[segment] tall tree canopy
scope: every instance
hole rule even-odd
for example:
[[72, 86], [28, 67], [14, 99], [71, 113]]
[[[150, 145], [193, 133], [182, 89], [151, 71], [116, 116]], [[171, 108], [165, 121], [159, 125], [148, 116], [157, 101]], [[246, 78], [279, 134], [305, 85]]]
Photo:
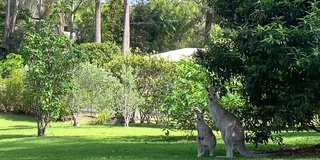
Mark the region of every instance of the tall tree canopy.
[[318, 104], [320, 97], [320, 77], [319, 34], [320, 14], [319, 3], [315, 1], [299, 0], [284, 0], [280, 1], [268, 0], [208, 0], [209, 4], [214, 4], [214, 9], [219, 17], [223, 17], [222, 29], [218, 26], [215, 27], [207, 53], [198, 55], [201, 60], [202, 64], [215, 73], [214, 78], [215, 85], [228, 82], [235, 77], [241, 77], [242, 90], [242, 94], [247, 106], [243, 108], [242, 113], [246, 127], [255, 132], [249, 137], [256, 143], [266, 143], [268, 138], [272, 138], [272, 131], [277, 132], [285, 128], [305, 129], [314, 128], [311, 123], [314, 114], [319, 113]]
[[137, 47], [147, 52], [156, 51], [162, 52], [182, 47], [195, 47], [195, 41], [192, 36], [197, 25], [203, 17], [200, 11], [200, 5], [194, 1], [186, 0], [151, 0], [147, 2], [141, 2], [133, 6], [131, 17], [131, 26], [132, 46], [133, 48]]

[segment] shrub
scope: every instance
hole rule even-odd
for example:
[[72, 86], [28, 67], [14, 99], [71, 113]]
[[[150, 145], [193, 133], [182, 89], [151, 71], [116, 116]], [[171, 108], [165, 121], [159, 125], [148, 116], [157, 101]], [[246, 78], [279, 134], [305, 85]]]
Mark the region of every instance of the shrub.
[[110, 111], [114, 110], [117, 98], [118, 98], [116, 92], [118, 92], [121, 84], [118, 78], [114, 77], [112, 73], [104, 69], [98, 67], [94, 65], [88, 63], [84, 63], [79, 66], [74, 72], [72, 82], [74, 85], [69, 92], [69, 94], [66, 99], [68, 108], [73, 117], [75, 127], [78, 124], [76, 115], [77, 116], [79, 112], [80, 114], [80, 110], [84, 108], [89, 109], [95, 109], [99, 112], [102, 112], [106, 110]]
[[120, 55], [121, 53], [121, 48], [114, 43], [112, 42], [106, 42], [104, 43], [86, 43], [80, 44], [80, 49], [82, 53], [83, 51], [86, 56], [87, 54], [88, 59], [91, 64], [94, 64], [100, 67], [104, 66], [104, 64], [110, 61], [114, 55]]
[[61, 107], [59, 113], [59, 118], [56, 120], [65, 121], [70, 120], [71, 116], [71, 112], [69, 107], [67, 103], [67, 101], [63, 101], [61, 105]]
[[94, 122], [96, 124], [103, 124], [111, 119], [111, 113], [108, 111], [101, 111], [103, 112], [99, 112], [96, 116]]
[[26, 112], [26, 111], [23, 107], [24, 103], [22, 98], [23, 84], [22, 78], [23, 74], [23, 67], [22, 69], [23, 58], [19, 55], [12, 53], [8, 55], [6, 60], [4, 60], [0, 61], [0, 71], [1, 75], [0, 80], [0, 106], [2, 106], [2, 111], [9, 111]]
[[120, 82], [118, 78], [114, 77], [112, 73], [106, 70], [99, 68], [94, 65], [85, 63], [81, 65], [79, 69], [74, 72], [73, 79], [74, 83], [76, 86], [75, 90], [72, 91], [74, 95], [75, 99], [75, 105], [81, 108], [87, 107], [95, 109], [102, 111], [106, 109], [106, 108], [113, 109], [116, 99], [114, 93], [118, 91], [121, 86]]
[[166, 113], [171, 121], [171, 124], [167, 124], [167, 128], [175, 127], [173, 128], [177, 129], [184, 130], [192, 132], [195, 129], [194, 124], [194, 113], [191, 108], [195, 107], [202, 108], [207, 110], [207, 94], [205, 90], [206, 85], [210, 84], [210, 74], [200, 65], [196, 64], [194, 60], [190, 58], [186, 58], [176, 63], [177, 67], [171, 73], [166, 75], [165, 81], [171, 82], [167, 93], [163, 95], [163, 104]]
[[[145, 123], [143, 122], [146, 121], [150, 122], [150, 119], [152, 115], [156, 118], [159, 123], [161, 122], [161, 117], [162, 117], [160, 99], [161, 101], [161, 95], [165, 94], [169, 82], [164, 79], [164, 75], [170, 72], [175, 69], [175, 64], [163, 58], [158, 58], [147, 55], [130, 54], [128, 57], [124, 57], [123, 55], [115, 56], [111, 61], [106, 64], [106, 68], [110, 69], [116, 77], [121, 78], [121, 73], [122, 65], [130, 66], [134, 68], [133, 73], [138, 75], [138, 81], [136, 81], [138, 90], [140, 95], [145, 99], [144, 104], [138, 106], [140, 113], [141, 117], [141, 123]], [[138, 51], [133, 51], [137, 53], [142, 54]]]

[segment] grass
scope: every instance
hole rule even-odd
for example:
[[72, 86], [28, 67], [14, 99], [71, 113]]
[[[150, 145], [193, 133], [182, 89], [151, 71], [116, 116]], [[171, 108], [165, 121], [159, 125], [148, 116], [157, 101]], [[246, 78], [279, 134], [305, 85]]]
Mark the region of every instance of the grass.
[[[91, 125], [85, 121], [80, 122], [81, 126], [77, 128], [71, 126], [70, 122], [55, 122], [46, 131], [47, 137], [36, 137], [37, 132], [36, 123], [32, 118], [20, 115], [0, 114], [0, 160], [33, 160], [44, 159], [53, 160], [55, 159], [60, 160], [64, 159], [71, 160], [92, 160], [115, 159], [126, 159], [141, 160], [145, 159], [152, 160], [196, 159], [197, 152], [195, 140], [186, 140], [184, 132], [172, 132], [167, 137], [161, 128], [136, 125], [132, 127], [126, 128], [122, 126]], [[320, 142], [320, 138], [319, 133], [311, 132], [289, 132], [284, 134], [286, 145], [282, 148], [292, 148], [298, 146], [309, 146], [314, 145]], [[219, 134], [215, 132], [218, 142], [215, 152], [215, 156], [224, 156], [225, 152], [224, 145]], [[291, 155], [284, 157], [275, 157], [275, 159], [316, 159], [316, 156], [308, 157], [302, 157], [298, 155]], [[280, 147], [271, 143], [268, 145], [259, 145], [258, 149], [261, 150], [279, 149]], [[251, 150], [255, 150], [253, 145], [247, 143], [247, 147]], [[247, 159], [239, 155], [235, 153], [236, 158]], [[211, 157], [205, 156], [200, 159], [214, 159]]]

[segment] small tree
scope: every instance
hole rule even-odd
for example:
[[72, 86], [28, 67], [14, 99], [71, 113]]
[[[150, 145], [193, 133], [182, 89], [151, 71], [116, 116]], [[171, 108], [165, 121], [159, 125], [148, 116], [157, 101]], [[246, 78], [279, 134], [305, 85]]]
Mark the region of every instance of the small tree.
[[139, 95], [136, 84], [137, 76], [132, 67], [124, 65], [122, 65], [121, 74], [122, 89], [119, 92], [118, 111], [123, 115], [125, 122], [125, 127], [129, 127], [129, 123], [131, 119], [132, 115], [135, 111], [136, 107], [141, 104], [142, 104], [143, 100]]
[[71, 80], [71, 70], [77, 62], [79, 55], [74, 51], [75, 47], [65, 35], [57, 35], [51, 27], [43, 27], [37, 32], [33, 29], [26, 33], [25, 38], [21, 46], [21, 54], [25, 57], [27, 69], [25, 83], [25, 88], [35, 114], [38, 126], [38, 136], [44, 136], [47, 124], [58, 117], [62, 99], [64, 98]]
[[142, 53], [142, 52], [138, 50], [134, 50], [133, 53], [126, 56], [121, 55], [115, 56], [105, 65], [108, 68], [120, 79], [121, 78], [121, 74], [122, 65], [125, 64], [134, 68], [137, 73], [138, 77], [136, 81], [138, 90], [140, 96], [144, 98], [144, 104], [139, 105], [138, 109], [140, 113], [140, 123], [144, 123], [146, 121], [149, 123], [152, 115], [156, 119], [156, 123], [159, 124], [164, 120], [162, 119], [164, 114], [161, 114], [162, 110], [160, 106], [161, 96], [166, 93], [167, 86], [170, 86], [169, 81], [164, 80], [164, 75], [169, 73], [176, 68], [175, 63], [171, 62], [164, 58], [153, 57]]
[[93, 108], [101, 112], [107, 112], [111, 113], [114, 108], [116, 99], [117, 98], [115, 93], [122, 88], [118, 78], [114, 77], [111, 73], [103, 69], [98, 68], [94, 65], [88, 64], [84, 64], [77, 70], [76, 70], [73, 76], [73, 81], [75, 85], [71, 91], [68, 97], [68, 103], [70, 107], [70, 110], [73, 116], [74, 124], [72, 125], [77, 126], [78, 124], [77, 119], [77, 115], [80, 111], [80, 109], [86, 107]]

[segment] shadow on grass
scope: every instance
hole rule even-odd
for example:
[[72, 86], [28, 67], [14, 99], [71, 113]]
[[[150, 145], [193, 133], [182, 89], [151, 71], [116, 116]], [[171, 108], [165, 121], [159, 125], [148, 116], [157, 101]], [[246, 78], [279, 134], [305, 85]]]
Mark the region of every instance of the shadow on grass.
[[[84, 137], [65, 136], [61, 137], [53, 137], [35, 138], [23, 139], [16, 141], [8, 142], [5, 144], [0, 143], [0, 147], [2, 151], [0, 155], [0, 159], [8, 159], [12, 160], [17, 159], [36, 159], [75, 159], [79, 160], [90, 159], [144, 159], [152, 160], [173, 159], [196, 159], [197, 149], [195, 141], [181, 142], [168, 140], [161, 141], [155, 136], [149, 136], [144, 139], [146, 141], [141, 141], [137, 140], [137, 137], [121, 137], [131, 141], [125, 142], [117, 139], [109, 140], [104, 139], [98, 140], [86, 138]], [[218, 143], [215, 149], [215, 156], [225, 156], [224, 143]], [[300, 157], [290, 157], [291, 155], [276, 157], [274, 158], [286, 159], [291, 158], [289, 159], [302, 158]], [[247, 159], [235, 152], [235, 158]], [[213, 159], [207, 155], [206, 155], [200, 159]]]
[[144, 124], [135, 123], [137, 124], [130, 124], [130, 127], [138, 127], [153, 128], [161, 128], [159, 129], [163, 128], [159, 125], [153, 124], [148, 124], [142, 123]]
[[[74, 136], [61, 136], [39, 137], [20, 135], [2, 135], [0, 138], [2, 139], [23, 138], [15, 141], [9, 141], [4, 143], [0, 143], [0, 151], [1, 149], [0, 159], [21, 159], [22, 156], [25, 159], [75, 159], [79, 160], [86, 159], [146, 159], [150, 160], [173, 159], [196, 159], [197, 148], [195, 140], [185, 141], [184, 137], [172, 136], [167, 137], [163, 136], [136, 136], [112, 137], [102, 138], [101, 140], [86, 138], [88, 137]], [[320, 155], [311, 150], [305, 150], [301, 151], [295, 150], [281, 150], [276, 153], [284, 153], [280, 156], [276, 156], [275, 158], [282, 159], [290, 159], [313, 158], [318, 157]], [[215, 150], [215, 156], [225, 156], [225, 151], [224, 144], [219, 140]], [[237, 159], [248, 159], [239, 155], [235, 150], [234, 154]], [[277, 149], [276, 145], [269, 144], [268, 148]], [[206, 155], [201, 159], [211, 159], [213, 158]], [[264, 153], [260, 148], [256, 149], [257, 153]], [[254, 150], [251, 144], [248, 150]], [[309, 151], [311, 154], [302, 154]], [[35, 137], [25, 139], [27, 137]], [[314, 149], [320, 149], [320, 147]]]
[[319, 132], [309, 131], [298, 131], [300, 132], [296, 131], [284, 131], [281, 133], [283, 136], [284, 137], [288, 137], [286, 138], [293, 137], [302, 137], [309, 136], [313, 136], [317, 135], [320, 136], [320, 133]]
[[35, 127], [27, 125], [13, 125], [15, 126], [11, 126], [8, 128], [1, 128], [0, 130], [19, 130], [30, 129], [34, 129]]
[[194, 141], [195, 143], [196, 137], [194, 136], [190, 137], [182, 136], [123, 136], [119, 137], [110, 137], [110, 139], [118, 141], [138, 142], [185, 142], [190, 141], [190, 142]]
[[[153, 124], [141, 124], [137, 123], [135, 124], [130, 124], [129, 127], [133, 127], [146, 128], [157, 128], [162, 129], [163, 127], [159, 125]], [[88, 125], [94, 126], [98, 125], [102, 126], [113, 127], [113, 126], [118, 127], [124, 127], [124, 124], [97, 124], [93, 121], [89, 122]]]
[[0, 119], [3, 119], [13, 121], [23, 121], [32, 122], [36, 122], [36, 120], [31, 116], [24, 115], [11, 113], [0, 113]]
[[[2, 152], [0, 155], [0, 159], [21, 159], [22, 156], [25, 159], [75, 159], [79, 160], [86, 159], [146, 159], [151, 160], [174, 159], [196, 159], [196, 147], [195, 143], [163, 143], [141, 142], [140, 143], [134, 142], [122, 142], [102, 140], [94, 140], [81, 137], [46, 137], [44, 138], [34, 138], [11, 142], [7, 142], [6, 145], [7, 149], [3, 148], [3, 144], [0, 145]], [[217, 154], [223, 155], [223, 150], [216, 150]], [[217, 148], [222, 148], [222, 144], [218, 144]], [[46, 141], [46, 143], [42, 142]]]
[[36, 136], [30, 135], [14, 135], [10, 134], [10, 135], [3, 134], [1, 135], [0, 136], [0, 140], [8, 139], [23, 138], [34, 137]]

